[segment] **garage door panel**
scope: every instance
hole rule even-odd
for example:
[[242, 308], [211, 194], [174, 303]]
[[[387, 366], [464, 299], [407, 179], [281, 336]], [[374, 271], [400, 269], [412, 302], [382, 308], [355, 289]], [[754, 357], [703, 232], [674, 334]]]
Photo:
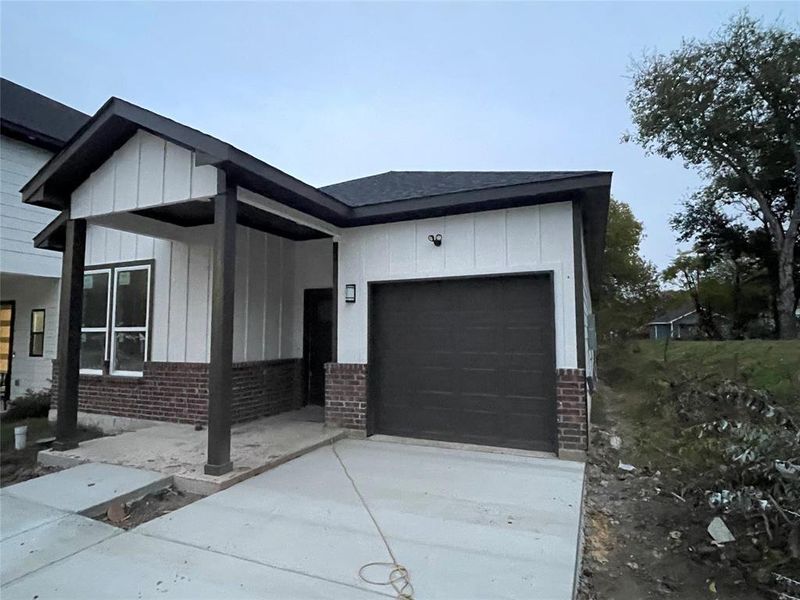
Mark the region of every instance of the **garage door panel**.
[[370, 292], [370, 374], [369, 391], [374, 431], [387, 434], [536, 449], [553, 450], [555, 442], [555, 379], [552, 286], [549, 277], [541, 276], [506, 277], [395, 283], [372, 286]]

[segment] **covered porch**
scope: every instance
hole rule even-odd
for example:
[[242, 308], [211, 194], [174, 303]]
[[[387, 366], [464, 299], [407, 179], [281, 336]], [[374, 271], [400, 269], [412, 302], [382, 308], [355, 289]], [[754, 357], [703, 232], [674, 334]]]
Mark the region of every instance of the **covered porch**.
[[[147, 422], [115, 435], [82, 442], [78, 447], [65, 450], [47, 450], [39, 453], [39, 462], [44, 465], [66, 468], [85, 463], [102, 463], [133, 467], [157, 472], [172, 479], [172, 484], [180, 491], [208, 496], [344, 437], [345, 430], [324, 426], [322, 407], [309, 405], [302, 408], [247, 422], [234, 424], [231, 428], [231, 454], [232, 470], [220, 476], [205, 474], [207, 440], [205, 431], [186, 424]], [[97, 423], [104, 417], [93, 415], [81, 419], [83, 423]]]
[[[76, 447], [74, 439], [79, 412], [174, 422], [133, 432], [127, 439], [137, 439], [137, 452], [170, 455], [157, 441], [171, 435], [173, 449], [184, 436], [192, 455], [190, 471], [196, 471], [197, 452], [203, 447], [203, 476], [237, 478], [242, 468], [250, 473], [256, 467], [230, 443], [237, 430], [259, 448], [258, 456], [270, 456], [268, 437], [279, 431], [234, 424], [291, 410], [298, 415], [306, 404], [323, 404], [324, 363], [336, 360], [336, 318], [332, 300], [336, 282], [336, 220], [346, 207], [313, 188], [216, 139], [118, 99], [111, 99], [23, 189], [24, 201], [61, 210], [61, 215], [35, 239], [38, 247], [63, 251], [57, 358], [54, 367], [54, 399], [57, 406], [57, 440], [52, 454], [80, 458], [88, 449]], [[320, 431], [308, 438], [330, 440], [338, 431], [324, 432], [322, 422], [313, 423]], [[116, 450], [105, 446], [114, 440], [98, 440], [111, 456]]]

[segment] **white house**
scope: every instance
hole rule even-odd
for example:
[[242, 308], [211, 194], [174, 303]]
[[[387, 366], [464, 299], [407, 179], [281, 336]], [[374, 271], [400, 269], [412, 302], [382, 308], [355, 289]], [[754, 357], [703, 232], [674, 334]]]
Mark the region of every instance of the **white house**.
[[326, 421], [365, 435], [377, 433], [543, 450], [578, 456], [588, 447], [588, 379], [593, 374], [593, 351], [588, 346], [592, 296], [601, 271], [611, 174], [606, 172], [390, 172], [317, 189], [213, 137], [114, 97], [22, 188], [24, 203], [61, 212], [36, 238], [36, 247], [64, 252], [55, 392], [58, 404], [58, 436], [61, 447], [70, 446], [78, 410], [130, 417], [208, 423], [208, 474], [222, 474], [230, 469], [230, 422], [279, 412], [310, 402], [324, 404]]
[[28, 390], [38, 391], [49, 388], [56, 348], [59, 279], [61, 271], [61, 255], [57, 252], [34, 248], [33, 237], [59, 213], [50, 209], [23, 204], [19, 190], [90, 117], [5, 79], [0, 79], [0, 395], [4, 404]]

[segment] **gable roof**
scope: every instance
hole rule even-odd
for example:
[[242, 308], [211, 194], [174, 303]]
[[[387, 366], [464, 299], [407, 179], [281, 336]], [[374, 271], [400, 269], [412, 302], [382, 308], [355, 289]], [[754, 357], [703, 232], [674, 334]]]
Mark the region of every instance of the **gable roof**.
[[0, 78], [0, 130], [3, 134], [36, 146], [54, 151], [60, 149], [90, 117], [79, 111], [4, 78]]
[[460, 192], [505, 187], [526, 184], [540, 183], [600, 174], [598, 171], [409, 171], [390, 171], [384, 173], [360, 178], [321, 187], [322, 191], [353, 207], [371, 205], [425, 197], [431, 197]]
[[[69, 208], [71, 193], [138, 131], [143, 130], [192, 151], [197, 166], [212, 165], [223, 171], [230, 182], [339, 227], [350, 227], [559, 202], [573, 202], [580, 207], [591, 287], [596, 291], [600, 276], [610, 194], [611, 173], [598, 171], [554, 172], [392, 172], [316, 188], [217, 138], [113, 96], [71, 136], [60, 152], [51, 158], [21, 190], [25, 203], [61, 210]], [[47, 239], [39, 238], [37, 243], [46, 244]]]
[[685, 304], [676, 308], [665, 311], [654, 318], [647, 325], [666, 324], [670, 324], [681, 319], [682, 318], [697, 312], [695, 308], [691, 305]]

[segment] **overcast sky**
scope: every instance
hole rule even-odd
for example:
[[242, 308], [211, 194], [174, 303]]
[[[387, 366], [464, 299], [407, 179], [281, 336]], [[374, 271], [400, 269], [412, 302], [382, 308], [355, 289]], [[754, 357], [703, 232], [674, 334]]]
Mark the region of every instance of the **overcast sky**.
[[511, 3], [507, 4], [193, 3], [1, 3], [0, 8], [0, 68], [3, 76], [90, 114], [113, 94], [212, 134], [311, 184], [321, 185], [390, 170], [613, 170], [613, 195], [630, 204], [647, 229], [643, 253], [662, 268], [675, 253], [674, 236], [666, 222], [681, 200], [701, 183], [677, 161], [645, 156], [640, 148], [619, 141], [631, 124], [625, 101], [630, 61], [646, 51], [675, 49], [683, 37], [705, 36], [747, 4], [752, 14], [793, 23], [800, 21], [800, 3]]

